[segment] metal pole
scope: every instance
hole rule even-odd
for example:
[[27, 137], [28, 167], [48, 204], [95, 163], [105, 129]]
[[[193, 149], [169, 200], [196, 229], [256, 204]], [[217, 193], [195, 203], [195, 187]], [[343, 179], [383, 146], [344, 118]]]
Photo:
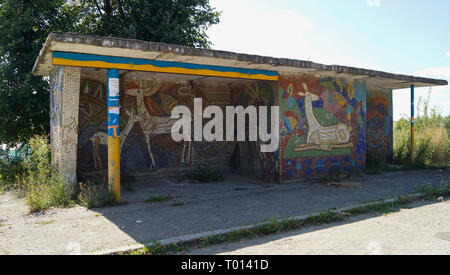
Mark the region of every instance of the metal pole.
[[108, 96], [107, 100], [108, 112], [108, 177], [109, 189], [114, 195], [116, 202], [120, 203], [121, 198], [120, 177], [120, 140], [119, 115], [120, 111], [119, 96], [119, 71], [116, 69], [108, 69], [107, 74]]
[[414, 85], [411, 85], [411, 164], [414, 165], [415, 161], [415, 139], [414, 141], [415, 130], [414, 128], [415, 124], [414, 99]]

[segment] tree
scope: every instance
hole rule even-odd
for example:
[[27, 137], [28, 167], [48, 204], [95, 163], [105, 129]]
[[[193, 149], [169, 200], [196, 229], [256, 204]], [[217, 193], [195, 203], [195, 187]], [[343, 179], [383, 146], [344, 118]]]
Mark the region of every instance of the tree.
[[76, 1], [56, 0], [0, 0], [0, 144], [5, 143], [10, 145], [25, 142], [31, 137], [37, 134], [45, 134], [49, 132], [49, 88], [48, 79], [32, 75], [31, 70], [42, 46], [51, 31], [72, 32], [83, 34], [128, 38], [198, 47], [209, 47], [210, 43], [205, 32], [210, 26], [219, 22], [219, 13], [209, 5], [209, 0], [80, 0]]
[[210, 43], [205, 32], [211, 25], [219, 23], [219, 15], [221, 14], [209, 5], [209, 0], [96, 0], [88, 0], [83, 2], [86, 14], [83, 18], [83, 23], [80, 25], [79, 32], [105, 36], [105, 35], [149, 41], [196, 47], [209, 47]]
[[73, 26], [73, 22], [79, 21], [77, 7], [70, 7], [64, 4], [64, 0], [40, 0], [32, 1], [0, 0], [0, 144], [4, 143], [9, 144], [24, 142], [34, 135], [47, 133], [49, 129], [49, 83], [41, 77], [32, 75], [31, 71], [40, 49], [50, 31], [70, 31]]

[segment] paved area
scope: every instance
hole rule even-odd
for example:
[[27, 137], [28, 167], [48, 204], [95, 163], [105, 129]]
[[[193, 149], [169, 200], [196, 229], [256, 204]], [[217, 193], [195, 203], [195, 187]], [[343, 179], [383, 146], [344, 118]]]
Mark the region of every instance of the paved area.
[[[373, 176], [364, 175], [351, 181], [358, 184], [359, 188], [349, 188], [330, 186], [323, 184], [308, 184], [302, 183], [277, 185], [264, 183], [229, 175], [224, 182], [211, 184], [199, 184], [184, 182], [175, 182], [165, 179], [134, 183], [131, 191], [124, 190], [123, 198], [127, 203], [120, 206], [90, 210], [78, 206], [67, 209], [51, 209], [39, 215], [29, 215], [23, 200], [11, 194], [0, 195], [0, 254], [56, 254], [85, 253], [127, 246], [202, 232], [250, 224], [270, 219], [309, 214], [313, 212], [385, 198], [413, 192], [417, 187], [427, 184], [439, 185], [441, 181], [450, 179], [450, 171], [429, 170], [427, 171], [405, 171]], [[155, 203], [145, 203], [150, 196], [172, 196], [170, 201]]]
[[440, 203], [428, 204], [421, 202], [410, 205], [411, 209], [403, 209], [399, 212], [383, 216], [372, 216], [366, 215], [352, 218], [344, 222], [329, 224], [262, 238], [218, 245], [191, 251], [187, 254], [204, 255], [218, 254], [223, 255], [312, 255], [325, 255], [329, 254], [336, 255], [358, 254], [367, 255], [450, 255], [450, 201]]

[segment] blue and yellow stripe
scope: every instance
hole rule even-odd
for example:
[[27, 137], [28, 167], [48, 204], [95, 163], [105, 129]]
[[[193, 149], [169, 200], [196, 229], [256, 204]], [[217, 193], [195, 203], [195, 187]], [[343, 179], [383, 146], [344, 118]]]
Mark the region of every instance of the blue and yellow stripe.
[[54, 51], [53, 54], [53, 65], [87, 67], [111, 69], [117, 69], [143, 71], [166, 73], [183, 74], [207, 76], [248, 79], [261, 80], [278, 81], [278, 72], [274, 71], [219, 66], [187, 63], [142, 59], [110, 56], [63, 52]]

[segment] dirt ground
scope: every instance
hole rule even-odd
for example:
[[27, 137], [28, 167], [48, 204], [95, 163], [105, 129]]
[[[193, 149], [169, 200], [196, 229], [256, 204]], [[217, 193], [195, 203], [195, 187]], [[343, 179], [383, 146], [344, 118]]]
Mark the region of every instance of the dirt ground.
[[[444, 180], [450, 179], [450, 171], [428, 170], [426, 171], [405, 171], [373, 176], [364, 175], [353, 179], [350, 185], [357, 188], [346, 188], [325, 184], [294, 183], [277, 185], [264, 183], [231, 175], [223, 182], [208, 184], [197, 184], [185, 182], [173, 182], [168, 179], [153, 180], [134, 183], [130, 190], [123, 190], [124, 204], [119, 206], [89, 210], [79, 206], [66, 209], [52, 209], [36, 215], [30, 215], [24, 201], [11, 193], [0, 195], [0, 254], [69, 254], [90, 253], [181, 237], [204, 232], [251, 224], [272, 219], [304, 215], [333, 208], [343, 207], [373, 200], [385, 199], [412, 192], [422, 185], [429, 184], [438, 185]], [[170, 196], [170, 201], [151, 203], [144, 202], [154, 196]], [[438, 215], [430, 208], [427, 219]], [[434, 234], [449, 232], [449, 225], [446, 230], [440, 229]], [[384, 229], [379, 227], [380, 235]], [[326, 249], [320, 252], [332, 251]]]

